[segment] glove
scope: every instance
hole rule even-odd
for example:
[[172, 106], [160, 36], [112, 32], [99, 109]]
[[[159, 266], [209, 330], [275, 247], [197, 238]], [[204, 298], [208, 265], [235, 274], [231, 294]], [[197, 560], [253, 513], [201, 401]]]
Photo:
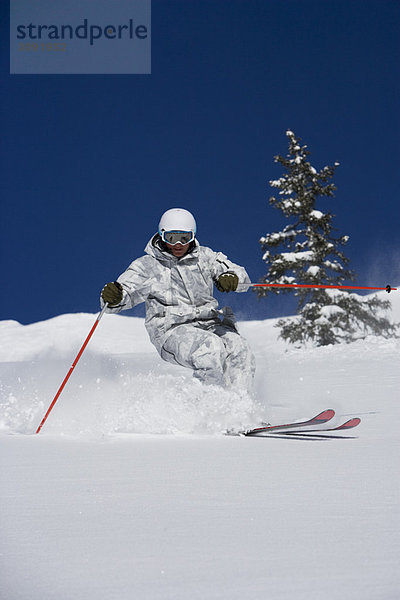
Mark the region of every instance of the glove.
[[122, 300], [123, 296], [123, 290], [122, 286], [119, 282], [115, 281], [116, 282], [107, 283], [102, 290], [101, 294], [102, 300], [112, 306], [118, 305]]
[[239, 281], [239, 279], [236, 273], [228, 271], [220, 275], [218, 279], [215, 283], [216, 286], [219, 292], [224, 292], [236, 291]]

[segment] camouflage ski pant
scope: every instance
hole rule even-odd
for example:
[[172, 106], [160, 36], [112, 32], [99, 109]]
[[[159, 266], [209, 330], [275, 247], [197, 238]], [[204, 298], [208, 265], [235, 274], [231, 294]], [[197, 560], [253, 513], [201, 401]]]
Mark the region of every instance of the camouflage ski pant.
[[208, 384], [215, 384], [230, 388], [242, 389], [251, 393], [255, 369], [255, 360], [247, 341], [241, 336], [232, 327], [228, 327], [221, 323], [204, 325], [199, 323], [190, 323], [176, 326], [168, 337], [161, 350], [161, 356], [165, 361], [192, 369], [195, 377]]

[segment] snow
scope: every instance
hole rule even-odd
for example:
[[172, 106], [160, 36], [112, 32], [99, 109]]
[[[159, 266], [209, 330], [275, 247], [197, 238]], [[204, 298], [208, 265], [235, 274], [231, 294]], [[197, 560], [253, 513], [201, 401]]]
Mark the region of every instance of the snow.
[[[257, 358], [256, 394], [260, 403], [211, 388], [205, 389], [184, 370], [161, 362], [148, 340], [142, 319], [105, 314], [40, 435], [32, 435], [93, 323], [96, 315], [72, 314], [25, 326], [11, 321], [0, 322], [1, 356], [0, 443], [1, 477], [0, 564], [2, 600], [88, 600], [266, 598], [274, 600], [344, 599], [396, 599], [400, 588], [398, 561], [400, 549], [398, 398], [400, 340], [371, 338], [346, 345], [298, 350], [277, 340], [273, 320], [241, 322], [239, 327], [252, 346]], [[306, 418], [327, 407], [336, 409], [337, 421], [360, 415], [363, 423], [341, 439], [309, 440], [229, 437], [221, 435], [221, 429], [264, 419], [274, 422]], [[393, 317], [400, 321], [400, 292], [382, 293], [393, 304]]]
[[324, 215], [321, 211], [317, 210], [312, 210], [309, 215], [318, 220], [319, 220], [324, 217]]
[[286, 240], [284, 239], [289, 239], [293, 238], [295, 234], [294, 230], [291, 228], [286, 231], [270, 233], [265, 236], [260, 238], [260, 240], [259, 240], [261, 244], [271, 243], [276, 243]]
[[318, 275], [321, 269], [319, 266], [311, 266], [307, 269], [306, 273], [314, 277]]
[[268, 183], [272, 186], [270, 187], [279, 187], [285, 183], [286, 179], [283, 177], [282, 177], [277, 180], [272, 180]]
[[325, 266], [335, 271], [339, 271], [338, 272], [343, 270], [343, 268], [338, 261], [335, 261], [333, 262], [329, 260], [325, 260], [323, 263]]
[[336, 315], [340, 315], [345, 313], [344, 309], [336, 305], [326, 305], [321, 308], [319, 312], [321, 316], [315, 320], [315, 324], [321, 325], [326, 324]]
[[280, 256], [281, 260], [290, 262], [303, 261], [310, 261], [314, 259], [315, 257], [314, 253], [311, 249], [307, 251], [295, 252], [285, 252], [280, 254]]
[[323, 306], [320, 310], [320, 314], [328, 319], [338, 314], [342, 314], [345, 313], [345, 310], [339, 306], [335, 305], [326, 305], [328, 306]]

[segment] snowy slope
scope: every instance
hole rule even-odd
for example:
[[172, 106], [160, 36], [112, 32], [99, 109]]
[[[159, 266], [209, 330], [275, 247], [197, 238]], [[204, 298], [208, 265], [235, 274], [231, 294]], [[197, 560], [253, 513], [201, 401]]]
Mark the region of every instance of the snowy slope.
[[[345, 346], [296, 350], [277, 341], [273, 321], [241, 322], [240, 329], [250, 342], [257, 358], [256, 402], [210, 388], [204, 389], [187, 371], [162, 362], [147, 339], [142, 319], [106, 314], [40, 435], [32, 435], [93, 323], [95, 316], [77, 313], [26, 326], [10, 321], [0, 322], [0, 445], [1, 449], [0, 598], [6, 600], [131, 599], [235, 598], [304, 599], [308, 598], [394, 600], [400, 596], [398, 557], [400, 553], [399, 468], [399, 340], [370, 339]], [[327, 407], [336, 409], [339, 419], [356, 414], [362, 417], [361, 425], [344, 439], [306, 440], [231, 438], [219, 434], [225, 427], [306, 417]], [[394, 319], [400, 321], [400, 294], [391, 293]]]

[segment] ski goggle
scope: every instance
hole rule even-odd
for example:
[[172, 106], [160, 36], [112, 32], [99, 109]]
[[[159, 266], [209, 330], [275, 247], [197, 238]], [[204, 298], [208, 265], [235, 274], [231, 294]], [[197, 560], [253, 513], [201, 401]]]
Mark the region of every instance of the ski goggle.
[[179, 243], [185, 245], [193, 241], [195, 236], [194, 232], [190, 231], [162, 231], [161, 236], [163, 241], [173, 246]]

